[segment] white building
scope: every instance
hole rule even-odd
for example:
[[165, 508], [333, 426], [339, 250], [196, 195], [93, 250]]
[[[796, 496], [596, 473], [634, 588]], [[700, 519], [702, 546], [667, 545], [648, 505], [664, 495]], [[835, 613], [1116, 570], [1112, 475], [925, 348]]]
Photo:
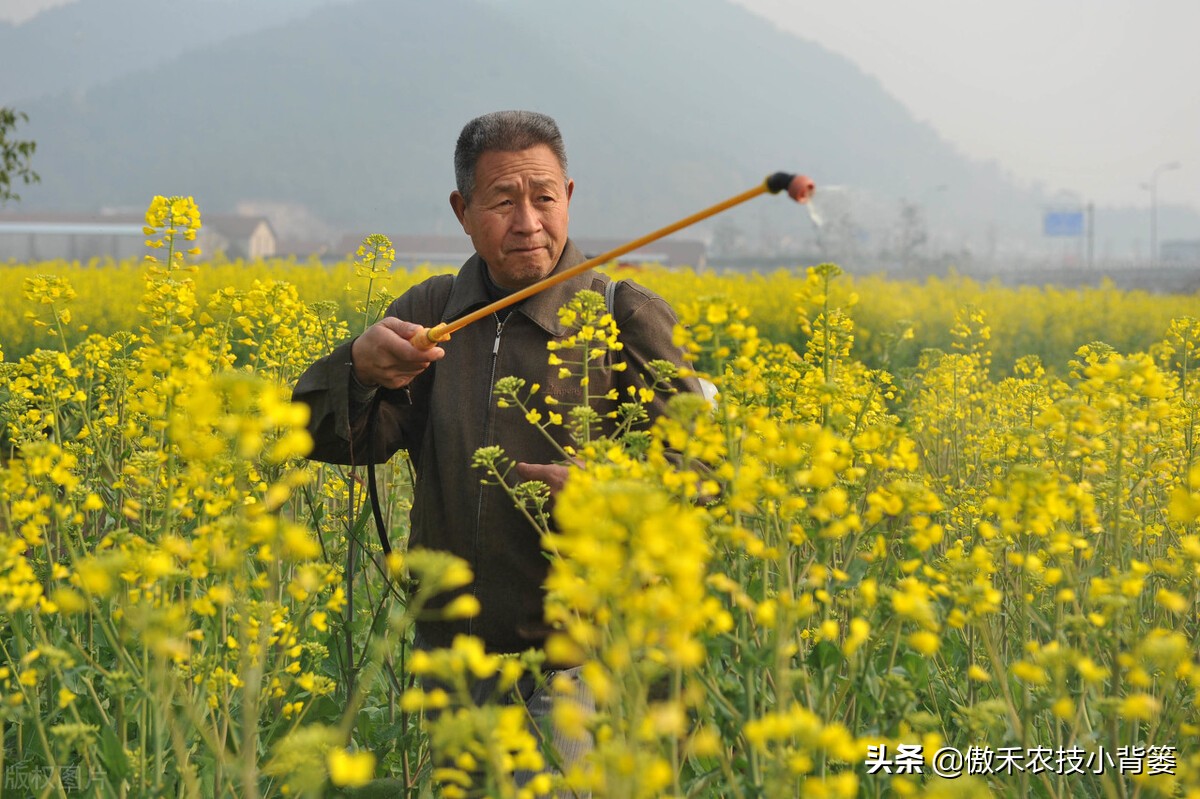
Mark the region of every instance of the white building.
[[[117, 260], [140, 257], [150, 251], [145, 247], [144, 216], [133, 214], [0, 213], [0, 261], [31, 262], [53, 260], [87, 261], [94, 258], [111, 258]], [[202, 216], [202, 224], [195, 243], [207, 257], [222, 252], [229, 258], [266, 258], [276, 253], [276, 237], [266, 217], [213, 214]]]

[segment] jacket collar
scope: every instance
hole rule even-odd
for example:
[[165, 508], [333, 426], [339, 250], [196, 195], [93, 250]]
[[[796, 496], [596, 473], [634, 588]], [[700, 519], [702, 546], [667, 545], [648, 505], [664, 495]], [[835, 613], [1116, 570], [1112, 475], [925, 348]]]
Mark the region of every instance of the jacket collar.
[[[514, 310], [521, 313], [549, 333], [556, 336], [565, 336], [569, 332], [559, 321], [557, 311], [581, 290], [591, 288], [594, 276], [586, 271], [530, 297], [514, 306]], [[455, 279], [442, 319], [447, 322], [485, 305], [489, 302], [484, 276], [485, 264], [476, 253], [461, 268]], [[555, 274], [585, 261], [583, 253], [568, 239], [559, 260], [551, 274]]]

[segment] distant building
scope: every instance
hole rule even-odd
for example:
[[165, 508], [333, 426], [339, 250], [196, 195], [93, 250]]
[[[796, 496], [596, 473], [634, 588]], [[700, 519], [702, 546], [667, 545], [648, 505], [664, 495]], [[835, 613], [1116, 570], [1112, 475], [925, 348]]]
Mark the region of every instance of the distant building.
[[[85, 261], [95, 258], [112, 258], [116, 260], [139, 257], [146, 253], [143, 215], [129, 213], [103, 214], [31, 213], [24, 214], [0, 213], [0, 261], [28, 262], [59, 259]], [[196, 243], [207, 256], [223, 251], [230, 258], [260, 258], [273, 256], [276, 251], [275, 234], [266, 218], [213, 214], [203, 216]]]
[[[395, 251], [395, 263], [399, 266], [413, 266], [424, 263], [439, 265], [459, 265], [475, 253], [468, 236], [418, 235], [389, 236]], [[706, 249], [702, 242], [685, 240], [661, 240], [619, 257], [619, 262], [635, 264], [658, 264], [669, 267], [686, 266], [703, 269], [707, 266]], [[626, 243], [616, 239], [571, 238], [588, 259], [608, 252]], [[359, 236], [344, 236], [335, 251], [353, 257], [366, 234]]]
[[1160, 246], [1160, 259], [1163, 264], [1200, 266], [1200, 239], [1166, 240]]
[[197, 243], [205, 254], [211, 255], [221, 251], [230, 258], [256, 259], [274, 257], [277, 253], [277, 236], [266, 217], [228, 214], [201, 214], [202, 226], [197, 235]]
[[[395, 251], [395, 265], [405, 267], [410, 267], [425, 263], [437, 265], [458, 265], [475, 253], [470, 239], [464, 235], [456, 236], [426, 235], [399, 235], [388, 237]], [[334, 250], [335, 255], [354, 258], [359, 247], [368, 234], [343, 236]]]
[[108, 257], [119, 260], [139, 256], [147, 252], [143, 232], [144, 218], [134, 215], [42, 214], [0, 214], [0, 262], [12, 260], [22, 262], [57, 260], [85, 260]]
[[[619, 262], [635, 264], [656, 264], [668, 267], [681, 267], [688, 266], [700, 271], [707, 267], [706, 247], [704, 243], [693, 240], [678, 240], [667, 238], [649, 244], [619, 257]], [[620, 247], [628, 243], [617, 239], [603, 239], [583, 238], [574, 241], [589, 259]]]
[[300, 262], [309, 260], [314, 258], [321, 261], [338, 260], [343, 256], [339, 249], [326, 240], [306, 239], [284, 239], [277, 240], [274, 257], [281, 258], [291, 258]]

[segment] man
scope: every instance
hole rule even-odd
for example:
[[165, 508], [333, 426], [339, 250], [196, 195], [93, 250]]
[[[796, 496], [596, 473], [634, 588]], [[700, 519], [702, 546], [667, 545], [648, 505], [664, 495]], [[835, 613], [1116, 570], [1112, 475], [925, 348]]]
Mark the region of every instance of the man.
[[[458, 332], [443, 345], [420, 351], [409, 342], [417, 331], [464, 314], [585, 259], [567, 237], [570, 202], [574, 189], [560, 132], [552, 118], [531, 112], [507, 111], [485, 115], [466, 124], [454, 152], [457, 189], [450, 194], [450, 205], [477, 252], [455, 275], [434, 276], [393, 301], [383, 319], [309, 368], [296, 384], [295, 398], [312, 406], [313, 459], [337, 463], [384, 462], [399, 448], [407, 449], [417, 470], [409, 545], [447, 550], [469, 561], [476, 577], [472, 590], [482, 607], [479, 617], [458, 623], [423, 623], [418, 630], [430, 646], [447, 646], [458, 631], [480, 636], [492, 652], [517, 652], [543, 643], [542, 605], [547, 563], [536, 533], [500, 488], [480, 485], [481, 474], [472, 470], [469, 462], [477, 448], [499, 444], [517, 462], [521, 479], [540, 479], [556, 490], [567, 479], [568, 467], [554, 462], [559, 454], [515, 411], [498, 409], [492, 391], [497, 378], [519, 375], [567, 405], [581, 396], [579, 384], [560, 380], [547, 359], [546, 343], [566, 335], [556, 311], [583, 288], [603, 293], [608, 278], [595, 272], [579, 275]], [[655, 358], [682, 363], [681, 352], [671, 344], [675, 316], [663, 298], [626, 281], [615, 294], [615, 317], [621, 332], [628, 372], [606, 372], [610, 385], [589, 387], [592, 397], [627, 384]], [[694, 379], [679, 380], [679, 389], [700, 391]], [[649, 410], [661, 414], [667, 398], [660, 396]]]
[[[593, 271], [578, 275], [453, 334], [453, 339], [423, 351], [409, 341], [421, 329], [452, 320], [586, 259], [568, 239], [569, 206], [574, 191], [561, 134], [550, 117], [525, 111], [505, 111], [478, 117], [463, 127], [454, 156], [457, 189], [450, 194], [450, 205], [477, 252], [455, 275], [440, 275], [415, 286], [393, 302], [382, 320], [308, 369], [296, 385], [294, 398], [312, 406], [313, 459], [337, 463], [385, 462], [400, 447], [408, 450], [416, 470], [409, 546], [446, 550], [468, 561], [476, 577], [470, 588], [482, 607], [477, 618], [454, 622], [418, 622], [418, 636], [427, 647], [448, 647], [457, 632], [479, 636], [491, 652], [510, 653], [541, 646], [547, 631], [543, 620], [544, 582], [549, 567], [537, 533], [500, 487], [481, 485], [482, 474], [471, 469], [471, 456], [480, 447], [498, 445], [517, 462], [520, 478], [542, 480], [555, 492], [567, 480], [568, 466], [554, 461], [561, 456], [515, 409], [498, 409], [492, 387], [501, 376], [520, 376], [566, 406], [583, 399], [580, 384], [558, 378], [558, 367], [549, 365], [546, 343], [569, 335], [556, 314], [580, 289], [604, 293], [609, 278]], [[621, 336], [626, 371], [608, 369], [588, 386], [592, 398], [616, 387], [622, 394], [653, 359], [682, 363], [682, 354], [671, 342], [675, 316], [663, 299], [633, 283], [623, 282], [612, 301]], [[662, 414], [667, 398], [660, 395], [649, 408], [652, 415]], [[676, 380], [678, 390], [700, 391], [697, 381]]]

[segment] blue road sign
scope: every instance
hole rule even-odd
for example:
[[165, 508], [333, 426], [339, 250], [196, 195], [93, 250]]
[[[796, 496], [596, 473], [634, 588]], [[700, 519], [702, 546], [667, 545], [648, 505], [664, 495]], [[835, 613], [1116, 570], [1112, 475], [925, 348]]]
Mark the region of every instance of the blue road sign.
[[1080, 210], [1074, 211], [1047, 211], [1044, 216], [1044, 235], [1055, 237], [1081, 237], [1084, 233], [1084, 213]]

